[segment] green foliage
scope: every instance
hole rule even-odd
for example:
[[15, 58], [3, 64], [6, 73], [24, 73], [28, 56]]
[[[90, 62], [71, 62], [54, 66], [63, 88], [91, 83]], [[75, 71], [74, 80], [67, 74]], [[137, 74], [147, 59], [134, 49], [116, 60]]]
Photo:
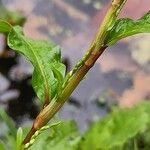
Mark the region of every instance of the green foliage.
[[[146, 133], [149, 133], [150, 117], [150, 102], [145, 102], [139, 105], [132, 108], [124, 109], [117, 109], [103, 119], [93, 124], [93, 125], [86, 133], [81, 136], [79, 133], [75, 123], [71, 121], [63, 123], [57, 126], [53, 125], [43, 127], [34, 134], [31, 139], [30, 142], [25, 145], [26, 150], [28, 148], [31, 150], [50, 150], [96, 150], [122, 150], [139, 149], [138, 141], [141, 136], [142, 140], [146, 143], [143, 149], [144, 150], [150, 149], [149, 143], [150, 136]], [[57, 99], [62, 91], [62, 87], [64, 80], [66, 69], [65, 65], [61, 63], [61, 57], [60, 48], [53, 43], [48, 42], [44, 41], [34, 40], [26, 37], [23, 32], [21, 27], [17, 26], [12, 27], [11, 25], [22, 24], [23, 19], [20, 15], [8, 11], [3, 7], [0, 6], [0, 10], [3, 13], [0, 13], [0, 18], [1, 18], [7, 21], [0, 20], [0, 32], [8, 34], [7, 42], [9, 47], [17, 52], [23, 54], [31, 62], [34, 67], [32, 82], [33, 87], [37, 95], [41, 101], [49, 101], [56, 97]], [[137, 21], [126, 18], [121, 19], [117, 20], [115, 24], [108, 32], [105, 42], [106, 45], [111, 45], [115, 43], [119, 40], [126, 37], [139, 33], [150, 32], [150, 12], [149, 12]], [[7, 115], [4, 111], [0, 110], [0, 116], [7, 126], [8, 130], [6, 136], [2, 138], [2, 141], [0, 141], [0, 149], [22, 150], [21, 145], [25, 130], [20, 128], [17, 130], [13, 122]], [[51, 128], [51, 131], [47, 130], [45, 133], [45, 129], [48, 129]]]
[[12, 27], [9, 23], [5, 21], [0, 19], [0, 33], [9, 33], [9, 31], [10, 31]]
[[40, 129], [36, 131], [34, 135], [32, 136], [30, 141], [26, 144], [24, 146], [25, 149], [27, 149], [31, 146], [33, 145], [36, 140], [37, 137], [42, 133], [43, 133], [43, 131], [47, 130], [56, 126], [60, 124], [62, 122], [55, 122], [57, 123], [53, 123], [49, 125], [44, 126]]
[[4, 144], [0, 139], [0, 150], [5, 150], [5, 145]]
[[23, 133], [22, 128], [20, 128], [17, 130], [16, 143], [16, 150], [21, 150], [23, 138]]
[[67, 122], [63, 122], [57, 126], [54, 126], [50, 132], [49, 131], [43, 132], [42, 133], [39, 137], [40, 138], [36, 140], [33, 146], [30, 147], [29, 150], [47, 150], [51, 149], [52, 150], [76, 150], [78, 145], [79, 140], [80, 142], [80, 137], [78, 135], [78, 131], [76, 125], [74, 121], [65, 121]]
[[2, 19], [8, 22], [13, 25], [23, 25], [25, 21], [25, 17], [21, 15], [21, 13], [10, 11], [5, 8], [1, 3], [0, 6], [0, 19]]
[[[51, 124], [40, 129], [42, 131], [38, 131], [31, 140], [29, 150], [50, 150], [48, 149], [55, 150], [94, 150], [129, 150], [134, 149], [137, 145], [137, 148], [144, 148], [141, 150], [146, 150], [150, 149], [150, 127], [149, 129], [150, 121], [150, 102], [143, 102], [132, 108], [121, 109], [117, 109], [105, 117], [101, 120], [93, 124], [83, 135], [79, 134], [78, 129], [74, 121], [69, 121], [58, 123]], [[21, 129], [18, 129], [17, 138], [13, 136], [9, 133], [6, 135], [4, 140], [0, 142], [0, 147], [6, 147], [1, 150], [9, 149], [16, 150], [16, 143], [20, 144], [22, 137]], [[27, 131], [23, 128], [24, 136]], [[49, 129], [50, 126], [50, 131]]]
[[118, 41], [126, 37], [134, 35], [139, 33], [143, 33], [150, 32], [150, 11], [147, 13], [141, 18], [136, 21], [131, 20], [133, 19], [126, 18], [122, 18], [116, 21], [115, 25], [114, 25], [110, 31], [108, 31], [108, 33], [105, 43], [108, 45], [112, 45], [116, 43]]
[[[150, 123], [150, 102], [143, 102], [132, 108], [121, 109], [117, 109], [105, 117], [101, 120], [95, 123], [82, 135], [80, 134], [74, 121], [69, 121], [58, 123], [53, 123], [40, 129], [42, 131], [38, 131], [31, 140], [31, 146], [27, 149], [32, 150], [50, 150], [48, 149], [55, 150], [94, 150], [129, 150], [133, 149], [137, 146], [138, 149], [143, 148], [142, 150], [150, 150], [150, 127], [149, 129]], [[21, 141], [22, 137], [21, 129], [18, 129], [17, 137], [11, 135], [9, 131], [4, 140], [0, 142], [0, 147], [6, 147], [1, 150], [13, 149], [11, 150], [16, 150], [16, 140], [19, 146]], [[23, 127], [23, 135], [25, 135], [25, 130]], [[49, 129], [50, 126], [50, 131]]]
[[121, 109], [116, 110], [102, 120], [94, 124], [86, 133], [83, 138], [83, 139], [80, 144], [80, 149], [83, 150], [112, 150], [119, 149], [123, 150], [124, 148], [124, 144], [134, 137], [139, 133], [141, 133], [146, 129], [148, 124], [150, 124], [150, 111], [147, 109], [150, 108], [150, 104], [149, 102], [145, 102], [145, 103], [139, 105], [133, 108]]
[[[66, 138], [72, 137], [71, 134], [71, 132], [73, 136], [73, 132], [75, 133], [77, 129], [75, 124], [73, 121], [67, 122], [60, 123], [62, 122], [50, 123], [50, 124], [43, 127], [34, 134], [30, 142], [27, 147], [30, 149], [37, 150], [43, 150], [43, 146], [44, 147], [48, 146], [48, 143], [54, 146], [53, 139], [54, 141], [59, 143], [59, 140], [63, 139], [65, 135], [66, 137]], [[12, 123], [12, 119], [9, 117], [5, 111], [1, 109], [0, 118], [0, 124], [2, 120], [5, 124], [5, 125], [7, 128], [5, 132], [5, 135], [0, 136], [0, 150], [9, 150], [7, 149], [15, 150], [22, 150], [24, 149], [22, 145], [22, 143], [23, 139], [29, 130], [30, 128], [29, 126], [17, 129], [15, 127], [15, 135], [11, 130], [9, 130], [14, 128], [14, 124]], [[61, 128], [57, 132], [57, 126]], [[2, 115], [4, 117], [1, 117], [1, 113]], [[7, 118], [7, 121], [5, 121], [6, 119], [4, 118]], [[53, 141], [50, 143], [51, 139]], [[9, 127], [12, 126], [11, 128]], [[49, 130], [50, 128], [50, 132]], [[57, 135], [58, 133], [58, 137]], [[35, 141], [35, 145], [34, 143]], [[4, 114], [6, 115], [3, 115]], [[63, 142], [62, 143], [63, 145]]]
[[5, 125], [6, 129], [4, 129], [5, 134], [6, 133], [5, 135], [0, 135], [3, 137], [0, 137], [1, 141], [0, 142], [0, 150], [6, 150], [10, 149], [12, 150], [16, 150], [16, 144], [15, 139], [16, 141], [17, 130], [13, 121], [7, 114], [3, 109], [0, 109], [0, 124], [2, 120]]
[[65, 73], [65, 67], [61, 62], [60, 47], [52, 43], [44, 41], [33, 40], [24, 36], [23, 33], [22, 28], [18, 26], [14, 27], [13, 27], [8, 36], [8, 44], [10, 48], [22, 54], [27, 57], [34, 67], [32, 82], [33, 87], [36, 92], [39, 99], [43, 101], [46, 99], [50, 100], [60, 92], [61, 92], [61, 87]]
[[17, 130], [15, 126], [14, 122], [7, 114], [3, 109], [0, 109], [0, 120], [4, 120], [3, 121], [6, 125], [8, 129], [10, 134], [12, 134], [15, 138], [17, 131]]

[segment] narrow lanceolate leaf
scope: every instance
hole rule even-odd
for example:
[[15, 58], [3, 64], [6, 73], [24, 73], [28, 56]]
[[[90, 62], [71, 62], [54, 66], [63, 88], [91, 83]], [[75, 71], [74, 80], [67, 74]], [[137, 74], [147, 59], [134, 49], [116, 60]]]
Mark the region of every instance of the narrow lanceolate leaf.
[[106, 44], [108, 45], [112, 45], [114, 44], [119, 40], [126, 37], [134, 35], [140, 33], [146, 33], [150, 32], [150, 11], [141, 18], [135, 21], [132, 21], [134, 20], [128, 18], [124, 18], [117, 20], [115, 24], [111, 30], [109, 32], [108, 30], [108, 35], [106, 39]]
[[41, 41], [35, 40], [28, 38], [23, 35], [22, 28], [18, 26], [14, 27], [13, 27], [8, 36], [8, 44], [10, 48], [22, 54], [29, 59], [29, 61], [33, 64], [34, 68], [34, 70], [32, 80], [33, 87], [36, 93], [40, 100], [49, 100], [53, 98], [56, 94], [60, 92], [61, 88], [61, 87], [65, 73], [65, 66], [61, 63], [61, 59], [60, 48], [54, 44], [53, 43], [49, 43], [45, 41]]
[[11, 30], [12, 26], [7, 22], [1, 19], [0, 20], [0, 33], [7, 33]]
[[17, 131], [16, 144], [16, 150], [21, 150], [23, 137], [23, 133], [22, 128], [19, 128]]

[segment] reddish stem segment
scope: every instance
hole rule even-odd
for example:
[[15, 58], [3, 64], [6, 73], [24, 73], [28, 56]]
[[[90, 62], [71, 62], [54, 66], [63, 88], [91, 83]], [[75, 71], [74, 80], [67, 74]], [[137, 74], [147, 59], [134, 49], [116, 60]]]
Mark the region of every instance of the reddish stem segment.
[[49, 105], [46, 100], [44, 109], [41, 111], [35, 120], [32, 127], [30, 131], [23, 142], [23, 144], [24, 144], [28, 143], [35, 132], [42, 127], [48, 123], [50, 119], [54, 116], [66, 101], [80, 82], [90, 69], [95, 63], [96, 61], [104, 51], [107, 47], [108, 46], [102, 46], [105, 44], [105, 40], [107, 33], [108, 29], [113, 26], [116, 19], [120, 11], [127, 0], [112, 0], [111, 6], [110, 7], [106, 14], [106, 15], [97, 33], [97, 35], [94, 41], [93, 42], [95, 50], [92, 46], [92, 50], [90, 47], [90, 52], [88, 56], [84, 61], [84, 65], [83, 63], [82, 66], [78, 68], [70, 79], [70, 80], [65, 87], [62, 94], [58, 100], [52, 100]]
[[32, 127], [30, 131], [24, 140], [23, 143], [24, 144], [28, 143], [35, 132], [48, 123], [50, 119], [54, 116], [66, 101], [80, 82], [84, 77], [90, 69], [95, 63], [96, 61], [104, 51], [107, 47], [107, 46], [103, 47], [102, 46], [101, 50], [97, 51], [93, 51], [90, 56], [85, 62], [83, 66], [81, 66], [79, 70], [75, 73], [71, 79], [71, 80], [65, 88], [62, 95], [59, 100], [53, 101], [41, 111], [35, 120]]

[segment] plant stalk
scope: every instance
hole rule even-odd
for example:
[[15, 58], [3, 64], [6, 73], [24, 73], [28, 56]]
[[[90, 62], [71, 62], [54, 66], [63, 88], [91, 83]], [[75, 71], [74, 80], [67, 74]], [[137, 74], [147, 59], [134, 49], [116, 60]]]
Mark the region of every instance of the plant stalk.
[[54, 99], [42, 110], [41, 111], [35, 120], [31, 129], [26, 137], [23, 142], [23, 144], [25, 144], [29, 142], [34, 133], [49, 122], [49, 121], [59, 110], [68, 99], [74, 90], [90, 69], [94, 65], [96, 61], [101, 55], [107, 47], [107, 45], [105, 45], [105, 39], [108, 32], [113, 26], [121, 9], [127, 0], [113, 0], [110, 6], [102, 23], [98, 31], [96, 36], [91, 45], [89, 49], [85, 55], [77, 64], [70, 75], [66, 77], [65, 82], [66, 80], [65, 86], [61, 95], [58, 100]]
[[81, 59], [75, 66], [67, 75], [63, 87], [67, 86], [66, 85], [74, 74], [75, 74], [78, 69], [79, 68], [83, 65], [85, 61], [89, 58], [91, 53], [95, 50], [101, 50], [99, 49], [107, 43], [105, 43], [105, 39], [106, 37], [108, 32], [113, 26], [114, 25], [119, 13], [126, 2], [128, 0], [112, 0], [112, 2], [99, 28], [97, 32], [96, 36], [92, 42], [89, 48], [86, 53]]
[[103, 47], [102, 47], [100, 51], [93, 52], [90, 56], [89, 58], [79, 70], [72, 76], [71, 80], [72, 81], [68, 83], [59, 99], [58, 100], [54, 100], [47, 106], [41, 111], [35, 120], [31, 129], [27, 136], [23, 142], [23, 144], [25, 144], [29, 142], [33, 134], [42, 127], [48, 123], [50, 119], [54, 116], [63, 105], [70, 96], [71, 94], [78, 85], [82, 79], [83, 79], [86, 74], [95, 63], [96, 61], [99, 57], [104, 51], [107, 47], [107, 46]]

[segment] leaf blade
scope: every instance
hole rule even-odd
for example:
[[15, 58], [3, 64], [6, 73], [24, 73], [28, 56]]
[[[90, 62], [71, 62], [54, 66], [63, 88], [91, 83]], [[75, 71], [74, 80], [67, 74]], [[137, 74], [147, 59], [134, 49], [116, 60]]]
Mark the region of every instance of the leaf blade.
[[114, 25], [110, 31], [108, 31], [108, 35], [107, 35], [105, 43], [110, 46], [111, 45], [115, 44], [118, 41], [129, 36], [130, 36], [140, 33], [149, 33], [150, 31], [150, 10], [149, 12], [144, 15], [144, 16], [139, 19], [135, 21], [131, 19], [127, 18], [122, 18], [116, 21], [115, 25]]
[[21, 150], [23, 137], [23, 132], [21, 127], [17, 130], [16, 143], [16, 150]]
[[12, 25], [23, 25], [25, 21], [25, 17], [23, 16], [22, 15], [20, 12], [9, 11], [9, 10], [5, 8], [1, 3], [0, 6], [0, 19], [6, 20], [8, 22]]
[[[76, 124], [74, 121], [68, 121], [64, 122], [61, 122], [61, 124], [53, 126], [52, 125], [51, 132], [42, 132], [38, 139], [35, 142], [30, 148], [32, 150], [37, 150], [35, 149], [41, 150], [45, 149], [46, 150], [50, 149], [53, 150], [77, 150], [79, 140], [80, 140], [79, 132], [78, 132]], [[49, 142], [46, 142], [47, 141]]]
[[15, 137], [17, 132], [14, 121], [11, 119], [5, 111], [6, 110], [0, 109], [0, 120], [1, 118], [4, 123], [5, 123], [8, 128], [10, 133]]
[[10, 29], [11, 31], [12, 26], [7, 22], [1, 19], [0, 20], [0, 33], [9, 33]]
[[134, 137], [139, 133], [143, 132], [146, 128], [148, 123], [150, 123], [149, 117], [150, 115], [149, 106], [150, 108], [150, 103], [148, 102], [144, 102], [132, 108], [120, 109], [119, 109], [108, 115], [108, 116], [94, 124], [93, 125], [85, 134], [83, 138], [80, 143], [80, 149], [83, 150], [91, 150], [91, 149], [95, 150], [99, 149], [108, 150], [113, 150], [119, 148], [123, 148], [124, 144], [130, 140]]
[[9, 47], [18, 52], [22, 54], [27, 57], [34, 67], [34, 70], [32, 80], [33, 87], [36, 92], [39, 99], [43, 101], [43, 100], [47, 99], [49, 100], [51, 99], [57, 94], [58, 90], [59, 81], [57, 77], [55, 77], [53, 69], [54, 64], [57, 62], [59, 66], [63, 66], [63, 70], [59, 70], [59, 72], [62, 76], [62, 81], [64, 76], [65, 67], [61, 62], [60, 48], [54, 44], [53, 43], [49, 43], [45, 41], [34, 40], [26, 37], [24, 35], [21, 27], [17, 26], [15, 27], [13, 27], [8, 36], [8, 43]]

